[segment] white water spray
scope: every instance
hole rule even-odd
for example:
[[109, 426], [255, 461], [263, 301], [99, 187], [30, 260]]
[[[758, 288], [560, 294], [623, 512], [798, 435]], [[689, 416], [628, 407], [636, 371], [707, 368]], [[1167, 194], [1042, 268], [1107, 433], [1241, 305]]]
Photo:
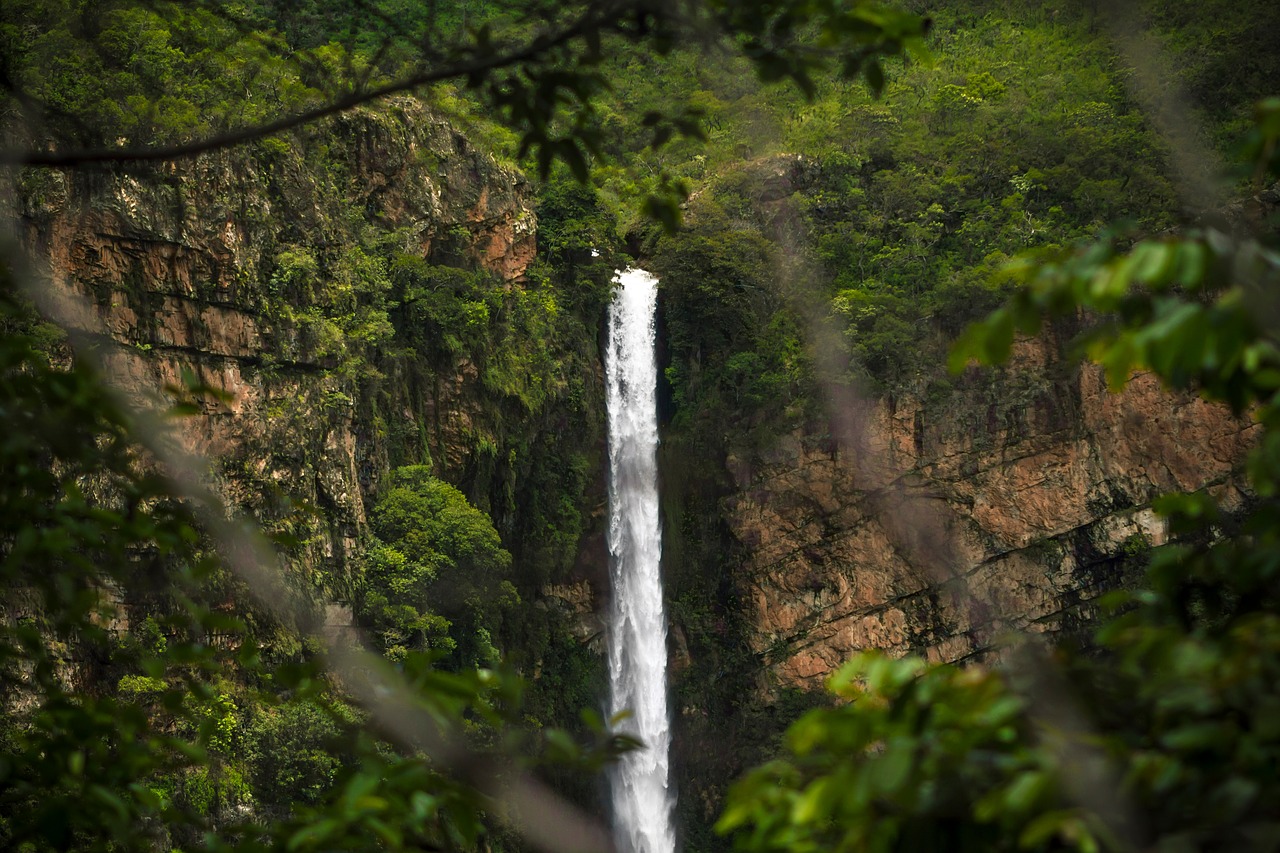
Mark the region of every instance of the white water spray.
[[656, 279], [643, 270], [629, 269], [617, 274], [618, 287], [609, 314], [609, 339], [606, 360], [610, 471], [609, 493], [610, 519], [608, 540], [611, 557], [613, 587], [609, 650], [611, 715], [627, 709], [634, 715], [619, 728], [641, 739], [646, 748], [626, 754], [613, 773], [612, 790], [617, 845], [621, 853], [674, 853], [675, 835], [672, 818], [674, 799], [669, 785], [668, 764], [670, 733], [666, 690], [667, 634], [659, 569], [661, 546], [657, 476], [657, 374], [655, 344]]

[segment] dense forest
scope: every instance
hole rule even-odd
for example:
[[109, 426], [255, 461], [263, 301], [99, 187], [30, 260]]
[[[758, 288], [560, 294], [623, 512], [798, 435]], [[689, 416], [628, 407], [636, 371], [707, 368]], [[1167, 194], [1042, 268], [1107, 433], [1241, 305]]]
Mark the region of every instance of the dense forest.
[[[638, 744], [601, 716], [605, 429], [601, 347], [615, 269], [638, 263], [660, 277], [663, 525], [682, 850], [1280, 850], [1280, 350], [1274, 318], [1280, 275], [1280, 6], [1219, 0], [1060, 4], [1025, 0], [865, 2], [532, 2], [33, 0], [0, 8], [4, 202], [0, 367], [0, 844], [12, 850], [608, 850], [605, 768]], [[794, 660], [817, 641], [761, 625], [761, 589], [740, 507], [774, 507], [761, 478], [785, 457], [867, 459], [871, 420], [911, 409], [912, 477], [952, 434], [993, 459], [1045, 422], [1067, 432], [1083, 358], [1099, 363], [1113, 391], [1144, 378], [1220, 406], [1240, 437], [1188, 493], [1091, 501], [1092, 514], [1151, 512], [1168, 536], [1126, 526], [1107, 547], [1057, 534], [990, 550], [1092, 562], [1087, 591], [1041, 638], [930, 623], [801, 678]], [[859, 460], [860, 513], [885, 516], [883, 549], [926, 578], [921, 595], [944, 613], [955, 523], [923, 520], [908, 489]], [[785, 580], [816, 601], [828, 594], [817, 574]]]

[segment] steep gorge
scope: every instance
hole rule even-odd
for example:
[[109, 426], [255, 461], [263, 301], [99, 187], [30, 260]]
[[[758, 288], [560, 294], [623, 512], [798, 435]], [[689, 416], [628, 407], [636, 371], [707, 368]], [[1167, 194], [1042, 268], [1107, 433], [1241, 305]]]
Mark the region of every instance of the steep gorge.
[[[986, 661], [1019, 636], [1042, 635], [1084, 642], [1100, 616], [1099, 596], [1138, 581], [1143, 554], [1168, 540], [1167, 524], [1151, 510], [1152, 499], [1165, 492], [1207, 490], [1229, 510], [1249, 502], [1241, 463], [1257, 436], [1257, 425], [1216, 404], [1166, 391], [1149, 375], [1135, 375], [1123, 393], [1111, 393], [1097, 365], [1067, 367], [1054, 341], [1019, 342], [1010, 366], [994, 374], [973, 370], [945, 394], [888, 396], [866, 402], [855, 446], [841, 445], [823, 420], [791, 431], [763, 450], [737, 449], [712, 462], [689, 460], [687, 438], [673, 437], [667, 456], [667, 570], [674, 597], [676, 751], [685, 827], [706, 827], [716, 819], [727, 781], [774, 752], [778, 731], [800, 711], [824, 700], [823, 685], [841, 664], [861, 650], [879, 649], [946, 662]], [[717, 841], [704, 831], [697, 842], [711, 849]], [[705, 481], [688, 483], [692, 469]]]
[[[200, 415], [178, 421], [186, 442], [215, 460], [215, 474], [229, 502], [295, 540], [287, 559], [311, 583], [343, 598], [356, 574], [371, 503], [387, 470], [425, 461], [493, 517], [515, 559], [527, 605], [557, 614], [556, 627], [590, 643], [605, 599], [598, 526], [603, 405], [596, 339], [603, 301], [574, 304], [531, 271], [537, 237], [532, 189], [516, 171], [496, 165], [455, 130], [410, 100], [383, 111], [354, 113], [286, 142], [205, 155], [191, 162], [134, 172], [33, 175], [24, 188], [21, 224], [25, 241], [56, 282], [89, 295], [110, 338], [105, 361], [139, 395], [184, 384], [184, 374], [229, 396], [199, 396]], [[1109, 394], [1096, 368], [1063, 368], [1056, 340], [1021, 342], [1012, 367], [997, 374], [967, 374], [943, 392], [901, 393], [867, 402], [856, 447], [834, 440], [825, 417], [810, 418], [761, 443], [682, 460], [680, 427], [665, 458], [687, 467], [666, 472], [668, 529], [679, 532], [669, 552], [677, 677], [678, 749], [699, 793], [684, 808], [712, 816], [724, 775], [756, 757], [728, 734], [718, 730], [728, 715], [816, 688], [840, 661], [862, 647], [922, 652], [937, 660], [963, 660], [987, 652], [1006, 631], [1056, 631], [1089, 621], [1094, 597], [1116, 584], [1125, 555], [1164, 539], [1149, 503], [1160, 491], [1213, 488], [1229, 505], [1243, 501], [1235, 468], [1252, 439], [1251, 425], [1201, 401], [1167, 395], [1143, 376], [1122, 395]], [[407, 298], [387, 282], [393, 258], [407, 255], [444, 268], [481, 271], [504, 305], [526, 293], [547, 293], [574, 315], [576, 334], [521, 337], [547, 328], [506, 326], [500, 340], [510, 350], [540, 349], [512, 374], [486, 362], [480, 343], [456, 345], [414, 337]], [[569, 504], [560, 515], [539, 514], [534, 504]], [[527, 671], [542, 673], [542, 655], [532, 654]], [[506, 651], [525, 640], [513, 630]], [[502, 320], [486, 316], [490, 336]]]

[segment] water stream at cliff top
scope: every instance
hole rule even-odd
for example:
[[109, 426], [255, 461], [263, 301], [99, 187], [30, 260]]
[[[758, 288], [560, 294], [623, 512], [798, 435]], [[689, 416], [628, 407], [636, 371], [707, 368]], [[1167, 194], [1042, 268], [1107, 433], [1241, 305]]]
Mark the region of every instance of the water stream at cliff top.
[[670, 730], [666, 688], [667, 634], [660, 574], [661, 537], [657, 475], [657, 372], [655, 346], [655, 318], [657, 279], [643, 270], [627, 269], [617, 275], [618, 286], [609, 313], [609, 341], [605, 359], [609, 440], [609, 545], [613, 586], [609, 644], [610, 690], [609, 713], [628, 711], [633, 715], [617, 728], [640, 739], [646, 748], [624, 755], [611, 777], [616, 840], [620, 853], [674, 853], [673, 796], [669, 782], [668, 761]]

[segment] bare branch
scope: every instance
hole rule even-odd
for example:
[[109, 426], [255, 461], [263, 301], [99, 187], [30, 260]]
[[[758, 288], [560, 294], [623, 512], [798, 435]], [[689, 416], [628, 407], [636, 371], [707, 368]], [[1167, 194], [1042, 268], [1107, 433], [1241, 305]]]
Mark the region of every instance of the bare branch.
[[1223, 178], [1226, 170], [1221, 158], [1204, 139], [1204, 133], [1190, 105], [1190, 99], [1178, 84], [1170, 58], [1156, 37], [1144, 26], [1138, 5], [1132, 0], [1120, 0], [1106, 8], [1103, 18], [1116, 51], [1133, 71], [1128, 88], [1149, 117], [1154, 127], [1168, 147], [1175, 185], [1185, 210], [1196, 214], [1221, 208], [1226, 198]]
[[1038, 640], [1025, 635], [1006, 657], [1006, 666], [1015, 685], [1027, 702], [1028, 715], [1036, 723], [1039, 742], [1052, 756], [1062, 776], [1065, 795], [1088, 813], [1096, 816], [1120, 850], [1136, 851], [1149, 849], [1150, 834], [1132, 798], [1125, 789], [1122, 772], [1098, 744], [1097, 729], [1082, 708], [1074, 689]]

